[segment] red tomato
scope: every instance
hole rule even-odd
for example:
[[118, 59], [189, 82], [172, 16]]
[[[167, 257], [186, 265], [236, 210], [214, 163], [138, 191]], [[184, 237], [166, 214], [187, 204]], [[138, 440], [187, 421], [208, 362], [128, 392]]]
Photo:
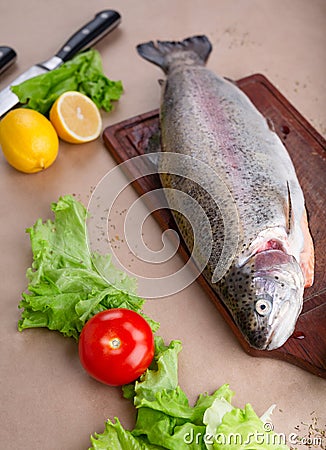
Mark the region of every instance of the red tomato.
[[85, 370], [93, 377], [99, 381], [109, 385], [117, 386], [129, 383], [137, 379], [149, 366], [154, 356], [154, 340], [152, 331], [146, 320], [140, 315], [132, 310], [120, 308], [116, 308], [101, 312], [92, 317], [85, 325], [82, 330], [79, 340], [79, 355], [81, 363]]

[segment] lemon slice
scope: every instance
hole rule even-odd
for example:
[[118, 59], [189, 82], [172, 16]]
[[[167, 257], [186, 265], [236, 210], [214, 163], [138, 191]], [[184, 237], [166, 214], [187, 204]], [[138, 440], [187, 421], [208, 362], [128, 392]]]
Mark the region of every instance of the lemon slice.
[[0, 143], [3, 153], [9, 164], [21, 172], [30, 173], [40, 172], [53, 164], [57, 156], [59, 147], [59, 142], [57, 134], [50, 121], [38, 112], [30, 109], [20, 108], [11, 111], [0, 121]]
[[94, 140], [99, 137], [102, 129], [102, 121], [100, 113], [94, 102], [88, 96], [76, 91], [67, 91], [58, 98], [53, 105], [50, 111], [50, 120], [56, 130], [59, 137], [63, 140], [70, 143], [85, 143]]

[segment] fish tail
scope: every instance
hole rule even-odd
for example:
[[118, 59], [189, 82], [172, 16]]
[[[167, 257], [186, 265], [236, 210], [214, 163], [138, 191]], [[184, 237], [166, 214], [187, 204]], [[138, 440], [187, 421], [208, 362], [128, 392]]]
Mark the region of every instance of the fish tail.
[[177, 52], [178, 54], [187, 52], [197, 59], [198, 63], [205, 64], [212, 49], [212, 46], [208, 38], [204, 35], [200, 35], [187, 38], [182, 41], [159, 41], [155, 42], [151, 41], [146, 43], [140, 44], [136, 47], [139, 54], [145, 59], [161, 67], [166, 74], [168, 71], [171, 60], [171, 55]]

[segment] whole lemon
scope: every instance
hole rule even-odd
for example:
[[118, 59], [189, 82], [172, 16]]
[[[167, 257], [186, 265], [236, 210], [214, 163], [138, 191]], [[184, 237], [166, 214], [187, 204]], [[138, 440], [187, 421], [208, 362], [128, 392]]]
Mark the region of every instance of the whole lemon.
[[58, 136], [51, 122], [44, 116], [38, 112], [30, 109], [19, 108], [11, 111], [0, 121], [0, 144], [5, 157], [10, 165], [20, 171], [27, 173], [35, 173], [45, 169], [51, 165], [55, 160], [57, 156], [59, 147], [59, 141]]

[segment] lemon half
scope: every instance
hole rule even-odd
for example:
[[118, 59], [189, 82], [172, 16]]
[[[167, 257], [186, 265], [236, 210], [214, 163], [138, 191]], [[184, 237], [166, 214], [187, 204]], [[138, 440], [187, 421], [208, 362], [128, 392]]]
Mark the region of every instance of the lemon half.
[[71, 143], [84, 143], [94, 140], [99, 137], [102, 129], [102, 121], [100, 113], [95, 103], [88, 96], [76, 91], [67, 91], [58, 98], [53, 105], [50, 111], [50, 119], [57, 133], [62, 140]]

